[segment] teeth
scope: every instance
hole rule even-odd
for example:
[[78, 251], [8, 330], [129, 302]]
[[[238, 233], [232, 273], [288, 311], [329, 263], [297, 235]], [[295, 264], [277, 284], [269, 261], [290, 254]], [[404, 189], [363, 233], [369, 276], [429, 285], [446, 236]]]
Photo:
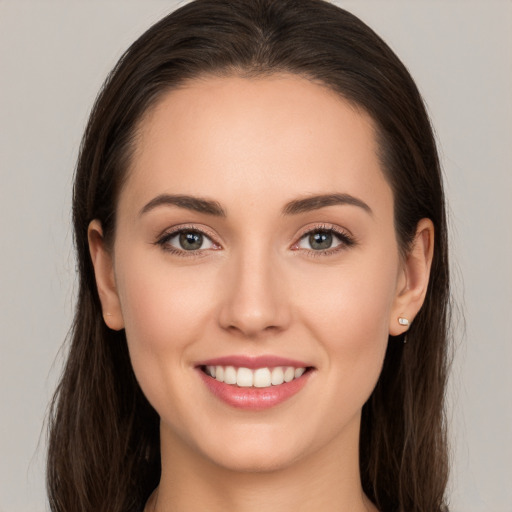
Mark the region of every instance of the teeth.
[[307, 368], [301, 367], [297, 368], [293, 367], [289, 367], [259, 368], [254, 370], [243, 367], [236, 368], [232, 366], [205, 366], [206, 373], [220, 382], [241, 387], [251, 387], [262, 388], [279, 385], [290, 382], [295, 379], [301, 377], [305, 372]]
[[236, 384], [240, 387], [252, 387], [253, 385], [253, 373], [250, 369], [241, 367], [240, 369], [239, 367], [236, 376]]
[[224, 382], [228, 384], [237, 384], [237, 372], [235, 368], [231, 366], [229, 366], [225, 368], [224, 373]]
[[274, 385], [279, 385], [283, 383], [284, 381], [284, 375], [283, 368], [281, 367], [277, 367], [272, 370], [271, 379], [271, 384]]
[[289, 382], [294, 379], [295, 373], [295, 369], [292, 367], [287, 367], [284, 372], [284, 380], [285, 382]]
[[271, 384], [271, 371], [267, 368], [261, 368], [254, 371], [254, 375], [253, 379], [255, 387], [269, 387]]

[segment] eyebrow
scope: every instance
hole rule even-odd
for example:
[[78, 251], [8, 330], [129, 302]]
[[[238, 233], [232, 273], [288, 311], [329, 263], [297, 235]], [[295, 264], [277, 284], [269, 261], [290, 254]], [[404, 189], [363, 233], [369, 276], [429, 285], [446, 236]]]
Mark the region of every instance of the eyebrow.
[[[363, 201], [351, 195], [342, 193], [317, 195], [291, 201], [287, 203], [283, 209], [283, 215], [295, 215], [335, 205], [350, 205], [359, 207], [371, 215], [373, 215], [371, 208]], [[226, 212], [217, 201], [186, 195], [181, 195], [161, 194], [150, 201], [140, 211], [139, 216], [140, 216], [160, 206], [173, 206], [219, 217], [226, 217]]]
[[226, 212], [217, 201], [185, 195], [181, 195], [161, 194], [150, 201], [140, 211], [139, 216], [140, 216], [160, 206], [175, 206], [186, 209], [219, 217], [226, 217]]
[[349, 205], [361, 208], [369, 214], [373, 216], [373, 212], [369, 206], [363, 201], [351, 195], [343, 193], [337, 193], [333, 194], [317, 195], [302, 199], [294, 200], [287, 203], [283, 209], [283, 214], [288, 215], [294, 215], [311, 211], [334, 205]]

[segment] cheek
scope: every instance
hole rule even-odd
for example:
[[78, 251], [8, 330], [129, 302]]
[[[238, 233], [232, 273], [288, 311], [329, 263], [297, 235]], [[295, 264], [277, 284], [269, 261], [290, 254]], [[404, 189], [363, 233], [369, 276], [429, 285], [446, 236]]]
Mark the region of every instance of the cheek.
[[372, 342], [371, 333], [379, 332], [387, 336], [389, 315], [395, 298], [398, 266], [398, 260], [385, 255], [359, 258], [356, 253], [350, 260], [327, 270], [325, 268], [311, 269], [306, 276], [299, 278], [295, 292], [298, 301], [302, 302], [302, 310], [306, 311], [311, 323], [323, 331], [331, 331], [334, 336], [329, 336], [330, 339], [339, 339], [350, 343]]
[[135, 373], [146, 394], [151, 395], [151, 390], [146, 387], [164, 386], [174, 376], [179, 377], [179, 371], [188, 369], [187, 349], [200, 337], [206, 326], [208, 311], [212, 306], [211, 293], [207, 285], [212, 280], [205, 276], [198, 275], [199, 270], [179, 269], [167, 262], [160, 256], [133, 253], [130, 257], [125, 257], [116, 269], [118, 277], [118, 287], [130, 356]]
[[163, 344], [161, 348], [168, 346], [171, 340], [182, 340], [184, 332], [193, 335], [194, 328], [198, 325], [197, 318], [199, 313], [209, 301], [206, 295], [208, 278], [200, 275], [202, 270], [187, 268], [181, 269], [165, 261], [166, 258], [142, 255], [138, 258], [135, 253], [132, 258], [125, 258], [117, 273], [120, 277], [118, 287], [127, 332], [152, 332], [156, 336], [140, 338], [140, 343]]
[[398, 257], [383, 252], [379, 254], [351, 258], [326, 272], [325, 269], [319, 268], [310, 272], [307, 280], [300, 279], [295, 290], [297, 303], [305, 324], [314, 338], [318, 340], [323, 350], [325, 364], [335, 371], [330, 374], [341, 381], [333, 386], [349, 387], [358, 395], [362, 392], [369, 395], [379, 376], [388, 341], [390, 312], [394, 302], [398, 267]]

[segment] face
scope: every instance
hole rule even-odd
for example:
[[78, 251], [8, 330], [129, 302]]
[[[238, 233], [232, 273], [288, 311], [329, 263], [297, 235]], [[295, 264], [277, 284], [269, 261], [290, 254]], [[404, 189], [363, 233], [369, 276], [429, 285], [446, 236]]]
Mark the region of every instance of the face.
[[389, 334], [398, 334], [397, 317], [403, 314], [407, 274], [399, 255], [394, 229], [392, 192], [380, 168], [372, 120], [330, 90], [299, 77], [282, 75], [259, 79], [205, 78], [169, 93], [143, 119], [128, 177], [120, 195], [112, 262], [110, 283], [101, 277], [101, 253], [95, 264], [100, 295], [110, 327], [125, 328], [133, 368], [142, 389], [160, 416], [163, 443], [228, 468], [255, 470], [285, 467], [327, 451], [357, 448], [360, 414], [380, 375]]

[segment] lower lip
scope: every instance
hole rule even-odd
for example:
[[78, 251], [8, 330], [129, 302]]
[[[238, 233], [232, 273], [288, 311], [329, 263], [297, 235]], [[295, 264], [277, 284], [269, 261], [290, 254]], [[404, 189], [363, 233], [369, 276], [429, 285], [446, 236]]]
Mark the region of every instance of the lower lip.
[[201, 369], [197, 369], [203, 381], [212, 393], [221, 400], [231, 406], [236, 408], [250, 410], [261, 410], [270, 408], [279, 405], [299, 392], [305, 386], [312, 371], [306, 371], [302, 376], [284, 384], [264, 388], [246, 387], [239, 387], [235, 385], [231, 385], [220, 382], [204, 373]]

